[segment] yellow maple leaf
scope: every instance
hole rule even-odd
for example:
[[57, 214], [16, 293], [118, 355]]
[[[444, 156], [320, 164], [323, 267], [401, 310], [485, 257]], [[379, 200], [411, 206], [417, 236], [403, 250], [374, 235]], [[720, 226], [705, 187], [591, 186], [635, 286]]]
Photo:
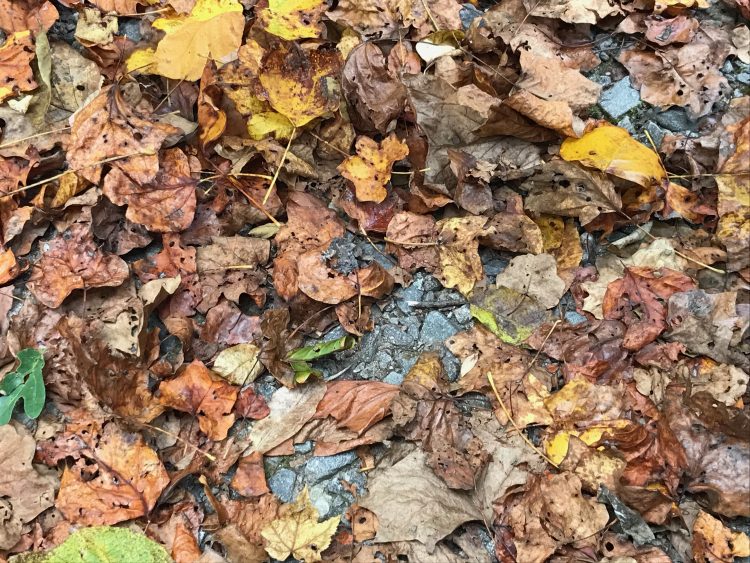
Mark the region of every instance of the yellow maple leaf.
[[319, 38], [322, 28], [320, 21], [321, 17], [327, 8], [327, 3], [321, 0], [261, 0], [256, 7], [258, 16], [255, 24], [262, 28], [269, 33], [290, 41], [307, 38]]
[[220, 60], [230, 55], [240, 47], [245, 22], [241, 5], [238, 0], [198, 0], [189, 15], [171, 14], [157, 19], [151, 24], [154, 28], [165, 32], [164, 38], [160, 41], [155, 50], [144, 49], [135, 51], [127, 60], [127, 69], [133, 69], [145, 66], [148, 72], [174, 79], [193, 81], [200, 78], [207, 60]]
[[281, 506], [279, 517], [266, 526], [260, 533], [265, 540], [265, 548], [268, 554], [279, 560], [286, 560], [290, 555], [295, 558], [306, 562], [321, 561], [321, 553], [328, 547], [340, 521], [340, 516], [333, 517], [322, 522], [318, 522], [319, 514], [316, 508], [312, 504], [306, 487], [294, 503]]
[[566, 161], [576, 161], [586, 166], [593, 167], [613, 175], [636, 183], [645, 187], [660, 183], [666, 179], [666, 173], [656, 153], [631, 137], [625, 129], [606, 123], [584, 134], [580, 139], [569, 138], [564, 141], [560, 150], [560, 156]]
[[409, 152], [408, 146], [397, 138], [394, 133], [379, 143], [365, 136], [358, 137], [355, 147], [358, 155], [348, 157], [339, 165], [338, 169], [342, 176], [353, 182], [357, 199], [361, 201], [382, 202], [387, 196], [386, 184], [390, 181], [392, 167], [395, 162], [406, 157]]
[[480, 216], [466, 216], [443, 219], [437, 223], [439, 243], [438, 250], [440, 265], [440, 269], [434, 274], [446, 288], [456, 288], [465, 296], [471, 293], [475, 284], [483, 279], [484, 271], [478, 251], [478, 245], [477, 237], [487, 234], [485, 227], [488, 218]]
[[320, 50], [307, 53], [295, 43], [291, 43], [279, 46], [267, 53], [262, 62], [259, 79], [268, 100], [273, 109], [287, 118], [296, 127], [300, 127], [338, 107], [338, 97], [335, 92], [333, 76], [337, 73], [341, 65], [340, 54], [336, 51]]

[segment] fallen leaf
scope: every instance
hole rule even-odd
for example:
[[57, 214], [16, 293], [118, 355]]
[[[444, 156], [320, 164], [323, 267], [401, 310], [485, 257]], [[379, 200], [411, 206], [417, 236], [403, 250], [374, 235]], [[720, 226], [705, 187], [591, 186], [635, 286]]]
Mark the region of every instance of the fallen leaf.
[[269, 103], [278, 112], [287, 118], [296, 127], [300, 127], [338, 108], [338, 100], [329, 84], [334, 74], [338, 72], [341, 62], [337, 52], [321, 50], [305, 52], [295, 42], [284, 46], [280, 45], [270, 51], [262, 59], [259, 79]]
[[[3, 513], [3, 525], [0, 529], [0, 549], [7, 550], [12, 548], [20, 539], [26, 525], [30, 523], [42, 512], [54, 504], [54, 490], [57, 486], [57, 479], [54, 475], [38, 471], [32, 463], [36, 446], [35, 440], [22, 425], [15, 423], [0, 425], [0, 468], [3, 476], [0, 482], [0, 507]], [[18, 483], [23, 483], [23, 487], [19, 487]]]
[[229, 429], [235, 421], [235, 416], [232, 412], [237, 396], [237, 388], [227, 383], [213, 374], [198, 360], [193, 360], [177, 378], [160, 383], [159, 388], [161, 402], [165, 405], [180, 411], [189, 413], [198, 418], [200, 429], [212, 440], [220, 441], [226, 438]]
[[387, 196], [386, 186], [390, 181], [392, 167], [395, 162], [406, 157], [409, 151], [408, 146], [397, 138], [393, 133], [379, 144], [368, 137], [358, 137], [355, 147], [358, 155], [347, 157], [338, 168], [342, 175], [353, 183], [358, 201], [365, 201], [382, 202]]
[[579, 139], [566, 139], [561, 146], [560, 155], [564, 160], [575, 161], [647, 187], [655, 184], [659, 184], [666, 179], [666, 173], [657, 154], [650, 149], [634, 140], [626, 130], [607, 123], [602, 123]]
[[513, 258], [508, 265], [496, 278], [496, 286], [501, 287], [506, 287], [535, 300], [547, 309], [554, 307], [559, 301], [566, 289], [566, 283], [557, 276], [557, 264], [553, 256], [549, 254], [542, 254], [536, 255], [528, 254]]
[[30, 30], [35, 32], [39, 29], [46, 31], [52, 26], [59, 17], [59, 13], [53, 4], [47, 0], [1, 0], [0, 5], [0, 28], [8, 34]]
[[389, 414], [392, 401], [399, 391], [398, 386], [372, 381], [336, 381], [328, 384], [325, 394], [317, 406], [316, 418], [333, 417], [337, 422], [338, 426], [346, 428], [358, 434], [362, 433]]
[[730, 157], [724, 163], [721, 169], [722, 174], [717, 176], [716, 181], [719, 189], [718, 204], [719, 223], [717, 229], [717, 236], [727, 250], [728, 256], [728, 267], [733, 271], [740, 270], [750, 265], [745, 251], [747, 238], [750, 233], [750, 170], [747, 164], [747, 159], [750, 154], [750, 119], [745, 119], [730, 128], [734, 150]]
[[263, 396], [256, 394], [255, 390], [251, 387], [246, 387], [239, 392], [237, 400], [235, 404], [235, 412], [239, 417], [259, 420], [265, 418], [271, 412]]
[[619, 211], [622, 206], [621, 198], [612, 182], [603, 174], [587, 170], [575, 164], [560, 160], [551, 160], [545, 167], [543, 171], [532, 177], [521, 186], [530, 192], [524, 201], [524, 208], [536, 214], [550, 214], [578, 218], [583, 226], [589, 223], [602, 213]]
[[126, 217], [135, 223], [144, 225], [149, 231], [162, 232], [178, 232], [188, 227], [193, 221], [196, 203], [195, 190], [198, 182], [193, 176], [198, 165], [190, 160], [180, 149], [166, 149], [161, 156], [161, 167], [152, 181], [140, 185], [132, 181], [126, 174], [116, 167], [105, 176], [102, 192], [116, 205], [128, 205]]
[[690, 43], [694, 37], [699, 28], [700, 24], [698, 20], [684, 15], [679, 15], [673, 18], [660, 18], [650, 17], [645, 20], [646, 30], [645, 34], [647, 39], [661, 46], [665, 46], [674, 43]]
[[56, 502], [57, 507], [70, 522], [85, 526], [113, 524], [146, 515], [154, 508], [162, 492], [169, 482], [169, 478], [156, 453], [147, 446], [139, 434], [125, 433], [117, 424], [110, 422], [101, 427], [98, 422], [73, 424], [66, 434], [74, 448], [76, 463], [64, 469]]
[[260, 349], [255, 345], [251, 343], [241, 344], [222, 350], [214, 361], [212, 368], [214, 372], [222, 376], [231, 384], [241, 386], [253, 381], [263, 372], [264, 368], [259, 359]]
[[34, 40], [29, 30], [14, 33], [8, 37], [0, 48], [0, 72], [3, 76], [4, 83], [0, 88], [0, 103], [23, 92], [28, 92], [37, 87], [31, 63], [35, 57]]
[[112, 42], [118, 31], [118, 21], [116, 16], [103, 14], [97, 8], [84, 8], [79, 14], [75, 32], [76, 39], [84, 45], [104, 45]]
[[[169, 15], [158, 18], [152, 23], [152, 27], [165, 33], [155, 50], [148, 58], [153, 64], [142, 71], [155, 73], [173, 79], [191, 81], [199, 79], [208, 60], [220, 61], [230, 55], [240, 47], [244, 26], [244, 20], [241, 4], [235, 0], [197, 0], [189, 15]], [[143, 65], [141, 61], [133, 58], [139, 51], [128, 59], [128, 66], [130, 70]]]
[[293, 504], [282, 505], [279, 511], [279, 516], [262, 530], [261, 534], [265, 541], [265, 549], [274, 558], [283, 560], [291, 556], [306, 562], [323, 560], [321, 554], [330, 544], [340, 520], [339, 515], [318, 523], [319, 515], [318, 511], [312, 504], [306, 487]]
[[318, 0], [295, 0], [291, 2], [280, 0], [263, 0], [256, 5], [257, 13], [257, 19], [255, 24], [269, 33], [290, 41], [300, 39], [320, 37], [322, 29], [320, 20], [327, 6], [325, 2]]
[[730, 51], [730, 43], [728, 34], [724, 37], [715, 37], [720, 28], [712, 28], [710, 34], [700, 29], [690, 43], [681, 47], [669, 46], [656, 52], [649, 52], [636, 49], [624, 50], [617, 59], [628, 69], [635, 87], [640, 88], [641, 97], [646, 102], [665, 109], [673, 105], [686, 107], [690, 115], [697, 118], [711, 112], [714, 103], [728, 87], [726, 80], [719, 70]]
[[444, 219], [437, 222], [436, 227], [438, 234], [438, 254], [441, 268], [434, 274], [446, 288], [456, 288], [465, 296], [471, 292], [477, 282], [482, 280], [484, 276], [484, 270], [478, 252], [478, 237], [486, 233], [485, 226], [487, 218], [479, 216], [469, 216]]
[[249, 455], [239, 459], [237, 469], [230, 483], [231, 487], [239, 494], [246, 497], [255, 497], [263, 495], [269, 492], [266, 481], [265, 472], [263, 462], [263, 455], [258, 452], [254, 452]]
[[270, 415], [256, 423], [253, 427], [250, 434], [252, 451], [264, 453], [274, 448], [297, 433], [307, 421], [315, 415], [317, 406], [325, 394], [326, 388], [324, 384], [313, 381], [293, 389], [282, 387], [273, 394], [269, 403]]
[[725, 561], [732, 561], [738, 557], [750, 557], [750, 538], [744, 532], [736, 532], [726, 526], [719, 520], [701, 510], [693, 525], [692, 531], [693, 535], [692, 544], [693, 556], [698, 563], [717, 563]]
[[482, 518], [480, 512], [471, 498], [464, 493], [448, 489], [426, 464], [426, 453], [416, 449], [389, 466], [383, 464], [368, 475], [368, 494], [358, 502], [361, 506], [375, 513], [378, 519], [377, 534], [373, 541], [377, 543], [418, 540], [427, 547], [428, 552], [434, 551], [436, 543], [463, 523]]
[[536, 299], [514, 289], [502, 285], [497, 287], [485, 289], [474, 293], [471, 298], [471, 315], [504, 342], [517, 345], [527, 340], [538, 327], [550, 319], [544, 306], [538, 303]]
[[667, 327], [667, 309], [664, 305], [673, 294], [694, 289], [697, 285], [693, 279], [673, 270], [663, 268], [656, 270], [646, 268], [626, 267], [624, 277], [609, 284], [602, 306], [604, 318], [623, 321], [628, 327], [622, 345], [629, 350], [639, 350], [644, 346], [654, 341]]
[[67, 156], [69, 164], [80, 176], [97, 185], [101, 177], [102, 161], [109, 161], [132, 181], [141, 184], [145, 184], [154, 180], [159, 170], [158, 151], [168, 136], [178, 134], [179, 130], [169, 125], [147, 119], [144, 115], [130, 108], [118, 86], [114, 85], [104, 89], [74, 116]]
[[100, 251], [86, 225], [77, 223], [61, 235], [45, 243], [45, 251], [41, 258], [35, 265], [28, 283], [29, 289], [39, 301], [51, 308], [59, 307], [74, 289], [118, 286], [128, 277], [129, 271], [126, 263], [117, 256], [107, 255]]

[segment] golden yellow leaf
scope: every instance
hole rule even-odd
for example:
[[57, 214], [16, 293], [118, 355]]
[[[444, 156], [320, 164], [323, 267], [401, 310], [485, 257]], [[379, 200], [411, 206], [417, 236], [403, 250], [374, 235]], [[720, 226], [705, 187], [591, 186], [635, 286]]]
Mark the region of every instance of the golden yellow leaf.
[[479, 216], [467, 216], [440, 220], [437, 224], [439, 235], [439, 242], [438, 251], [440, 262], [440, 270], [434, 274], [446, 288], [457, 288], [462, 294], [467, 295], [473, 290], [475, 284], [484, 278], [483, 267], [478, 252], [478, 246], [477, 237], [486, 234], [485, 224], [488, 218]]
[[[207, 60], [219, 60], [230, 55], [240, 47], [245, 22], [241, 5], [238, 0], [198, 0], [189, 15], [181, 15], [173, 14], [159, 18], [151, 24], [154, 28], [165, 32], [165, 36], [159, 43], [153, 55], [154, 63], [149, 68], [150, 72], [169, 78], [193, 81], [200, 78]], [[132, 61], [133, 58], [142, 65], [148, 62], [148, 55], [137, 50], [128, 60], [127, 68], [134, 68], [139, 65]]]
[[700, 563], [719, 563], [733, 560], [738, 557], [750, 557], [750, 539], [746, 533], [736, 532], [727, 527], [719, 520], [701, 510], [693, 525], [693, 537], [692, 544], [694, 560]]
[[560, 150], [560, 156], [567, 161], [576, 161], [586, 166], [593, 167], [613, 175], [636, 183], [645, 187], [660, 183], [666, 179], [666, 174], [656, 153], [644, 145], [633, 139], [625, 129], [605, 123], [590, 131], [578, 139], [569, 138], [564, 141]]
[[60, 207], [66, 203], [69, 199], [85, 189], [86, 183], [73, 172], [67, 172], [60, 178], [58, 188], [50, 205], [51, 207], [55, 208]]
[[408, 146], [397, 138], [393, 133], [379, 144], [366, 136], [360, 136], [355, 144], [357, 155], [348, 157], [339, 165], [338, 169], [342, 175], [354, 184], [357, 200], [362, 201], [382, 202], [387, 196], [386, 184], [390, 181], [392, 167], [395, 162], [406, 157], [409, 152]]
[[542, 234], [543, 247], [544, 253], [561, 247], [564, 228], [564, 222], [562, 218], [544, 214], [534, 219]]
[[288, 139], [292, 134], [294, 127], [288, 118], [274, 111], [266, 111], [253, 114], [251, 118], [248, 120], [247, 127], [248, 132], [251, 138], [255, 140], [260, 140], [272, 135], [275, 139]]
[[145, 48], [136, 50], [130, 55], [126, 61], [126, 70], [129, 72], [138, 72], [144, 74], [151, 74], [156, 73], [156, 66], [155, 49], [151, 48]]
[[289, 119], [295, 127], [300, 127], [338, 107], [339, 101], [335, 92], [333, 76], [337, 73], [341, 65], [340, 54], [336, 51], [317, 50], [308, 53], [294, 43], [279, 46], [266, 54], [262, 62], [259, 78], [269, 103], [275, 110]]
[[333, 517], [323, 522], [318, 522], [319, 514], [316, 508], [312, 504], [306, 487], [294, 503], [283, 505], [280, 510], [279, 517], [262, 529], [261, 534], [265, 541], [265, 548], [268, 554], [279, 560], [285, 560], [290, 556], [305, 562], [320, 561], [322, 552], [328, 547], [340, 521], [340, 516]]
[[307, 38], [318, 38], [322, 30], [320, 19], [327, 8], [327, 3], [322, 0], [261, 0], [256, 7], [258, 16], [255, 24], [269, 33], [290, 41]]

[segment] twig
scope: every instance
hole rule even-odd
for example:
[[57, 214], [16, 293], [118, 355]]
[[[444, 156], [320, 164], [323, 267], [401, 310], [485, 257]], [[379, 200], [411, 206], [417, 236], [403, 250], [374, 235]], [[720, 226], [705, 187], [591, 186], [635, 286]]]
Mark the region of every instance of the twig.
[[296, 126], [294, 126], [288, 142], [284, 152], [271, 181], [271, 183], [264, 196], [262, 203], [264, 205], [266, 204], [275, 185], [281, 170], [283, 166], [290, 149], [292, 141], [296, 132]]
[[34, 134], [23, 138], [12, 141], [6, 143], [0, 144], [0, 150], [23, 142], [31, 139], [48, 135], [64, 131], [71, 129], [71, 126], [62, 128]]
[[416, 246], [414, 247], [423, 246], [438, 246], [441, 244], [437, 241], [433, 242], [416, 242], [400, 241], [392, 239], [386, 237], [382, 240], [389, 243], [405, 246]]
[[559, 468], [559, 466], [534, 445], [523, 432], [521, 428], [517, 424], [506, 407], [498, 392], [491, 372], [487, 372], [487, 376], [488, 380], [496, 398], [509, 421], [529, 447], [555, 468]]

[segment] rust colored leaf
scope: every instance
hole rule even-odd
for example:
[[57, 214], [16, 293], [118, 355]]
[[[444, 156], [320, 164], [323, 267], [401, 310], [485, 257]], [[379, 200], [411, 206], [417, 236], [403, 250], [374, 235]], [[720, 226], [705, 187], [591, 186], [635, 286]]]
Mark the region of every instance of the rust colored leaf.
[[46, 243], [46, 250], [39, 261], [35, 265], [28, 283], [29, 288], [38, 300], [47, 306], [53, 308], [60, 306], [68, 295], [75, 289], [118, 286], [129, 276], [127, 264], [117, 256], [107, 255], [99, 250], [90, 232], [85, 224], [77, 223], [61, 235]]
[[[623, 278], [610, 283], [604, 298], [603, 309], [605, 318], [613, 320], [622, 320], [628, 327], [622, 344], [626, 349], [636, 351], [655, 340], [667, 326], [666, 319], [666, 302], [673, 293], [688, 291], [696, 288], [695, 280], [683, 274], [667, 268], [654, 269], [637, 267], [627, 267]], [[635, 311], [640, 307], [640, 315]]]
[[247, 387], [239, 392], [237, 400], [235, 404], [235, 412], [238, 417], [247, 418], [257, 420], [265, 418], [270, 412], [269, 408], [264, 397], [256, 393], [252, 387]]
[[31, 63], [35, 57], [34, 40], [29, 30], [17, 32], [8, 37], [0, 48], [0, 74], [3, 78], [3, 83], [0, 87], [0, 103], [23, 92], [27, 92], [37, 87]]
[[230, 484], [233, 489], [242, 496], [249, 497], [257, 497], [268, 493], [269, 491], [266, 481], [263, 463], [263, 455], [259, 452], [254, 452], [249, 455], [239, 459], [237, 470]]
[[30, 30], [35, 32], [39, 29], [48, 30], [57, 19], [59, 15], [57, 10], [53, 4], [48, 0], [0, 0], [0, 28], [7, 33], [13, 33], [21, 31]]
[[146, 445], [140, 435], [125, 432], [112, 421], [101, 426], [96, 422], [90, 421], [86, 423], [70, 425], [65, 435], [66, 439], [74, 449], [71, 454], [77, 461], [71, 466], [65, 468], [56, 502], [57, 507], [69, 521], [83, 526], [108, 525], [146, 515], [153, 509], [161, 493], [168, 483], [169, 478], [156, 453]]
[[160, 168], [153, 180], [142, 184], [132, 181], [127, 174], [116, 167], [104, 178], [103, 193], [115, 204], [128, 206], [126, 217], [135, 223], [143, 225], [149, 230], [159, 232], [177, 232], [185, 229], [192, 223], [196, 205], [195, 187], [197, 183], [193, 175], [200, 167], [196, 160], [192, 162], [180, 149], [169, 149], [162, 152]]
[[159, 161], [158, 152], [167, 137], [181, 133], [181, 130], [169, 125], [153, 121], [129, 106], [118, 86], [114, 85], [104, 89], [76, 115], [72, 126], [70, 143], [67, 154], [69, 165], [90, 182], [98, 183], [101, 177], [102, 161], [108, 160], [132, 181], [142, 185], [153, 181], [159, 170]]
[[399, 391], [397, 386], [380, 382], [358, 381], [337, 381], [329, 384], [325, 395], [318, 405], [315, 418], [333, 417], [337, 422], [338, 426], [346, 428], [356, 433], [361, 434], [388, 415], [392, 401]]
[[211, 372], [198, 360], [193, 360], [178, 377], [169, 381], [162, 382], [159, 387], [162, 403], [177, 410], [189, 413], [198, 418], [200, 429], [212, 440], [222, 440], [226, 438], [227, 432], [235, 420], [235, 416], [232, 412], [237, 396], [237, 388], [229, 384], [224, 380]]

